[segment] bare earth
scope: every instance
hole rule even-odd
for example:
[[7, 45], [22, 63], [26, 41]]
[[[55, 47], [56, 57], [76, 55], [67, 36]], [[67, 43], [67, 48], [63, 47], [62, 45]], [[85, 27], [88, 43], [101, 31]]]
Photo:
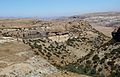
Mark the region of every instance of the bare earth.
[[109, 37], [113, 37], [111, 35], [111, 33], [114, 29], [111, 27], [98, 26], [92, 26], [92, 27], [101, 32], [105, 35]]

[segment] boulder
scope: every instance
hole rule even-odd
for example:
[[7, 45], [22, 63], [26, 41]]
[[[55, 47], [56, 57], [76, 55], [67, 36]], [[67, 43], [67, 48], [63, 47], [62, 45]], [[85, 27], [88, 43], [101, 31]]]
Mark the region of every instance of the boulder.
[[116, 29], [118, 30], [115, 29], [112, 33], [112, 37], [115, 41], [120, 42], [120, 28]]

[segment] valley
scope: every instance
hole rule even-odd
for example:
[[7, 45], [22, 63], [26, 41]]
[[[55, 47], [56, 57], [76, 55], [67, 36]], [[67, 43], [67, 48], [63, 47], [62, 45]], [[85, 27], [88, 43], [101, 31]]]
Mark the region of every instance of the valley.
[[56, 19], [46, 20], [35, 19], [27, 18], [5, 19], [0, 19], [0, 77], [119, 77], [120, 75], [120, 43], [115, 41], [112, 37], [111, 32], [113, 32], [117, 24], [117, 28], [119, 25], [119, 18], [120, 14], [118, 13], [100, 13], [94, 14], [95, 13], [91, 14], [76, 16], [66, 17]]

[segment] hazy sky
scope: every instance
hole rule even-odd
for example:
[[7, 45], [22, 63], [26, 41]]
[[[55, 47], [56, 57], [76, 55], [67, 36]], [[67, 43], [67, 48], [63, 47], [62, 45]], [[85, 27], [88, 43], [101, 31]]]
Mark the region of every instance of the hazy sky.
[[16, 16], [14, 17], [19, 16], [26, 16], [24, 17], [31, 16], [41, 16], [45, 17], [50, 16], [60, 16], [73, 15], [87, 13], [91, 12], [95, 12], [112, 11], [120, 11], [120, 0], [0, 0], [0, 16]]

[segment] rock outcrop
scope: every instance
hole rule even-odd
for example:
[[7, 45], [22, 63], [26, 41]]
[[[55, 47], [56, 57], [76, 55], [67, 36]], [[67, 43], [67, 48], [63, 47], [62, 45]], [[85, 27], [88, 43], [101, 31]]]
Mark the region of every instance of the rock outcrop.
[[115, 29], [112, 33], [112, 37], [116, 42], [120, 42], [120, 28], [116, 29], [118, 30]]

